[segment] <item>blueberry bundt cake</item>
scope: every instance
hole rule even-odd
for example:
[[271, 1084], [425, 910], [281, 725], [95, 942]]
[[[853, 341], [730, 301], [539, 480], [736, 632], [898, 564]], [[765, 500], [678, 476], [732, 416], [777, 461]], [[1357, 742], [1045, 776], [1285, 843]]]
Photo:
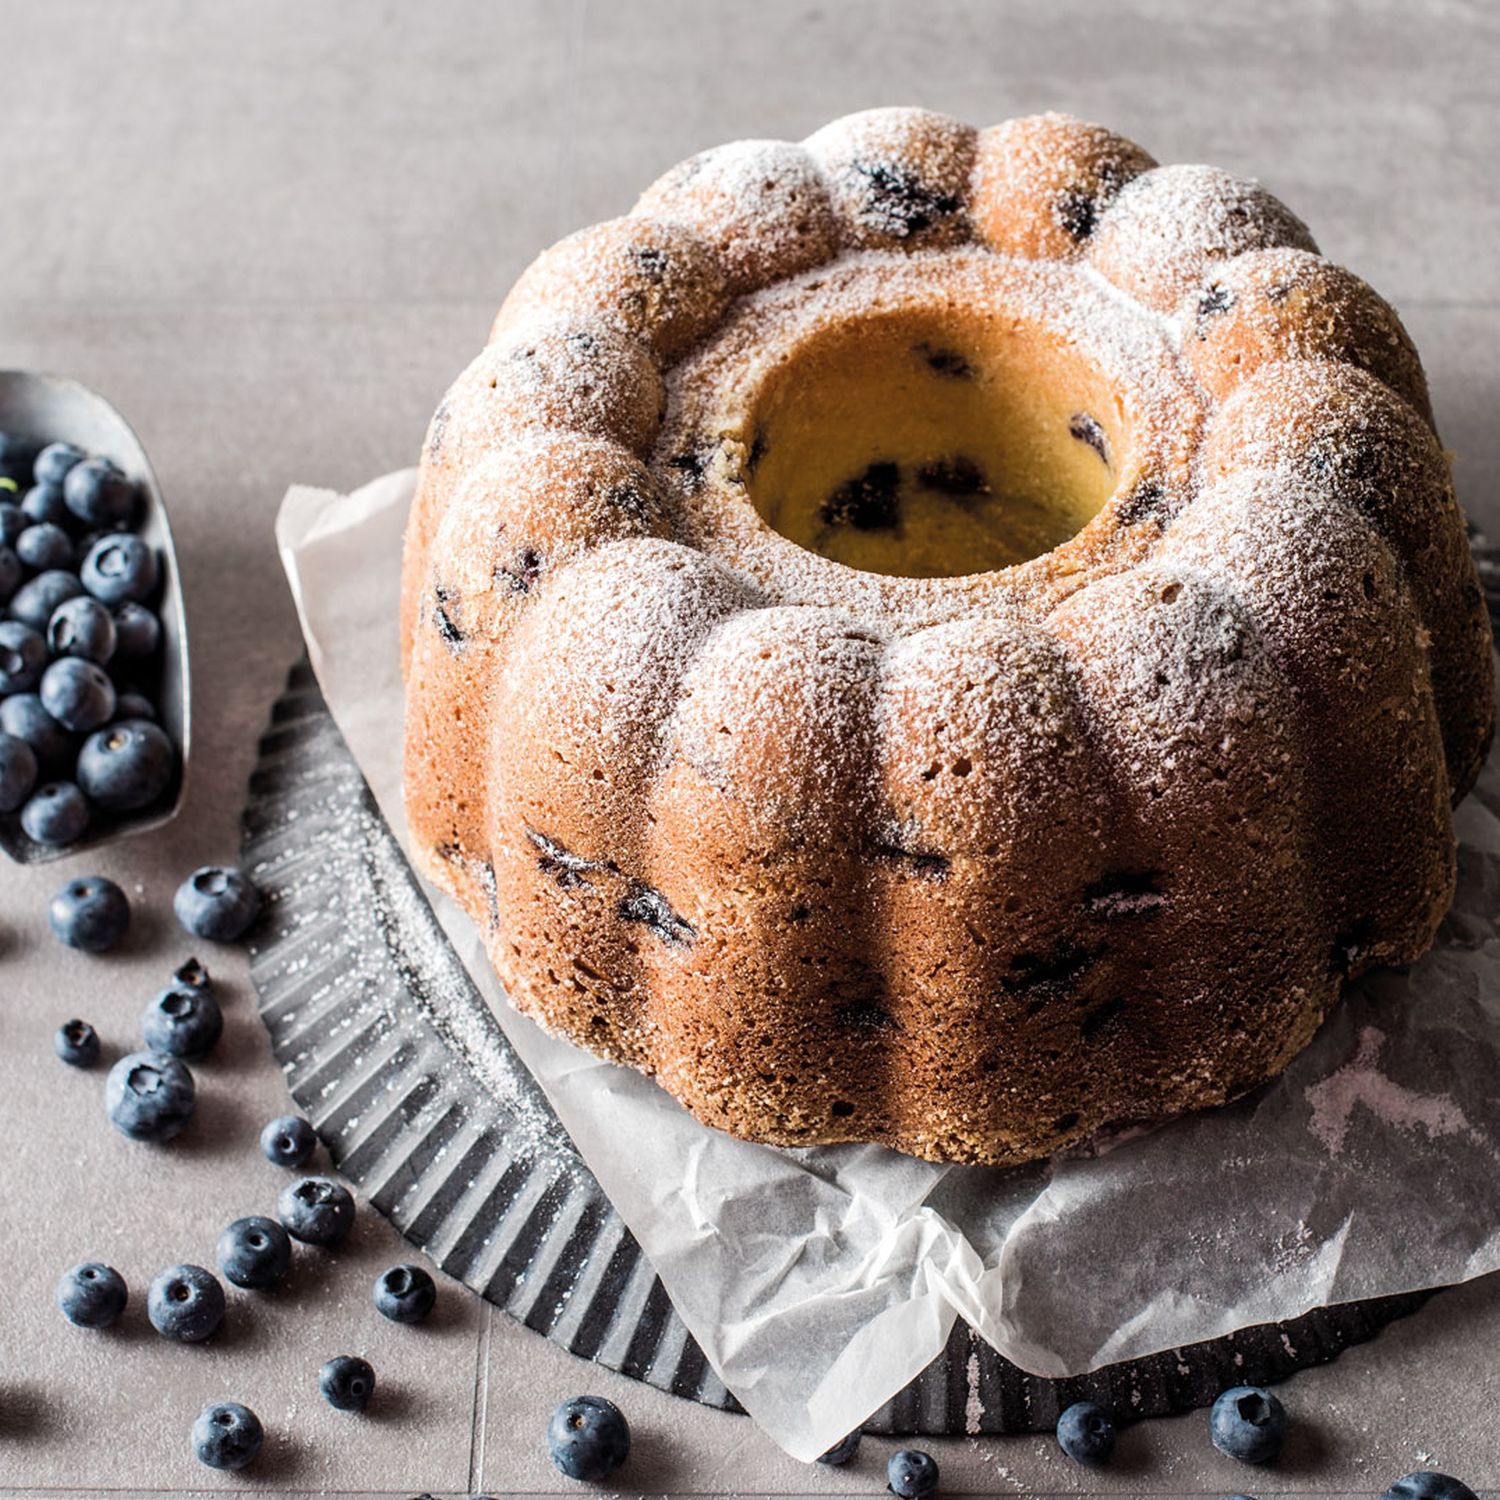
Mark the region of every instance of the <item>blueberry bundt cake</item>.
[[405, 558], [406, 793], [416, 858], [483, 925], [495, 967], [518, 1008], [588, 1050], [648, 1072], [704, 1122], [772, 1143], [879, 1142], [931, 1159], [1012, 1164], [1053, 1152], [1103, 1129], [1223, 1102], [1273, 1076], [1310, 1038], [1346, 976], [1425, 951], [1454, 890], [1453, 805], [1473, 784], [1492, 731], [1490, 632], [1416, 351], [1392, 308], [1356, 277], [1323, 259], [1302, 222], [1258, 184], [1203, 166], [1165, 166], [1110, 131], [1052, 114], [979, 130], [926, 111], [896, 108], [840, 119], [802, 143], [740, 142], [691, 158], [651, 186], [629, 215], [568, 237], [533, 263], [502, 307], [490, 343], [442, 400], [427, 439]]

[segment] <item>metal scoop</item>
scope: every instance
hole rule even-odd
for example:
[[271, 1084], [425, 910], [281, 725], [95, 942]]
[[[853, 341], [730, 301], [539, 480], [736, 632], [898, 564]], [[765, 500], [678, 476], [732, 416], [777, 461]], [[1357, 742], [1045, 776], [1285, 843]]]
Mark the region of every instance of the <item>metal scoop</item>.
[[0, 815], [0, 849], [21, 863], [37, 863], [57, 859], [159, 827], [176, 816], [185, 794], [190, 744], [190, 684], [186, 622], [174, 544], [163, 500], [147, 456], [131, 427], [105, 399], [75, 380], [29, 371], [0, 371], [0, 430], [45, 443], [68, 440], [93, 456], [109, 457], [139, 489], [143, 520], [137, 531], [158, 553], [163, 578], [156, 607], [162, 624], [160, 676], [155, 699], [159, 721], [178, 749], [179, 765], [174, 791], [140, 812], [116, 815], [97, 812], [82, 837], [70, 845], [55, 847], [38, 843], [24, 835], [17, 814]]

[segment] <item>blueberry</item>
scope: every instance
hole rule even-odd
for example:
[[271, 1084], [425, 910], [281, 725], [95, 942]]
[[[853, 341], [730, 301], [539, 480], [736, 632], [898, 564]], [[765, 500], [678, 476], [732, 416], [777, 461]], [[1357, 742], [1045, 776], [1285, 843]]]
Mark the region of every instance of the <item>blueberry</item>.
[[58, 569], [50, 569], [35, 576], [22, 586], [11, 599], [9, 607], [12, 617], [39, 634], [44, 633], [53, 613], [63, 602], [84, 592], [83, 587], [76, 575], [69, 571]]
[[1384, 1493], [1381, 1500], [1477, 1500], [1474, 1491], [1460, 1480], [1435, 1471], [1416, 1471], [1398, 1480]]
[[115, 947], [123, 937], [129, 925], [130, 911], [128, 900], [119, 886], [103, 876], [91, 875], [71, 880], [55, 894], [49, 906], [49, 921], [55, 935], [66, 945], [89, 953], [103, 953]]
[[211, 1272], [196, 1264], [178, 1264], [161, 1271], [151, 1282], [147, 1297], [147, 1314], [152, 1325], [161, 1335], [174, 1341], [194, 1343], [209, 1338], [221, 1325], [226, 1311], [226, 1300], [222, 1285]]
[[116, 649], [117, 631], [113, 616], [104, 605], [86, 596], [77, 596], [62, 603], [52, 616], [48, 626], [47, 641], [53, 657], [72, 656], [100, 665], [107, 663]]
[[1214, 1402], [1209, 1415], [1209, 1429], [1212, 1444], [1227, 1456], [1252, 1464], [1271, 1463], [1280, 1453], [1287, 1431], [1287, 1415], [1280, 1401], [1263, 1387], [1240, 1386], [1226, 1390]]
[[43, 673], [38, 690], [43, 706], [51, 716], [69, 730], [88, 732], [108, 722], [115, 710], [116, 691], [108, 675], [97, 664], [72, 657], [65, 657], [53, 662]]
[[22, 693], [0, 699], [0, 730], [26, 743], [36, 757], [39, 771], [56, 770], [72, 763], [75, 739], [45, 711], [38, 696], [33, 693]]
[[342, 1355], [328, 1360], [319, 1371], [319, 1388], [327, 1403], [339, 1411], [363, 1411], [373, 1393], [375, 1386], [375, 1374], [369, 1363], [361, 1357]]
[[21, 809], [20, 818], [22, 829], [33, 841], [55, 847], [67, 845], [81, 837], [88, 825], [90, 816], [89, 805], [81, 790], [72, 782], [50, 782], [38, 788]]
[[74, 545], [70, 535], [60, 526], [50, 521], [31, 524], [17, 539], [14, 548], [15, 555], [26, 567], [36, 572], [52, 569], [72, 570], [76, 562]]
[[1084, 1401], [1072, 1404], [1061, 1413], [1056, 1426], [1057, 1441], [1065, 1454], [1079, 1464], [1090, 1467], [1102, 1466], [1108, 1461], [1116, 1441], [1116, 1426], [1110, 1414], [1103, 1407], [1091, 1402]]
[[260, 1146], [265, 1157], [275, 1165], [292, 1169], [300, 1168], [310, 1159], [317, 1145], [316, 1132], [305, 1118], [294, 1115], [285, 1115], [269, 1121], [260, 1134]]
[[108, 1076], [105, 1094], [106, 1112], [111, 1122], [122, 1133], [136, 1140], [164, 1142], [180, 1134], [192, 1117], [195, 1107], [195, 1089], [192, 1075], [183, 1063], [165, 1054], [136, 1052], [119, 1059]]
[[55, 1296], [58, 1306], [69, 1322], [81, 1327], [100, 1328], [109, 1326], [117, 1320], [126, 1306], [128, 1295], [126, 1283], [116, 1270], [102, 1263], [86, 1262], [74, 1266], [64, 1273], [57, 1284]]
[[104, 458], [89, 458], [71, 467], [63, 480], [63, 494], [68, 509], [85, 524], [100, 527], [129, 525], [136, 503], [136, 489], [111, 460]]
[[937, 1487], [939, 1476], [938, 1465], [931, 1455], [922, 1450], [904, 1449], [892, 1455], [887, 1464], [888, 1490], [902, 1500], [918, 1500], [933, 1493]]
[[21, 559], [15, 551], [8, 543], [0, 544], [0, 605], [6, 604], [21, 586], [25, 575], [25, 570]]
[[260, 896], [254, 885], [237, 869], [206, 865], [194, 872], [178, 889], [174, 897], [174, 911], [182, 927], [192, 935], [219, 942], [233, 942], [246, 932], [259, 912]]
[[850, 1462], [855, 1456], [860, 1445], [862, 1434], [857, 1428], [831, 1447], [816, 1460], [820, 1464], [827, 1466], [840, 1467]]
[[436, 1288], [432, 1278], [426, 1270], [416, 1265], [404, 1264], [389, 1268], [377, 1278], [373, 1291], [374, 1306], [383, 1316], [396, 1323], [413, 1324], [424, 1320], [432, 1310], [436, 1299]]
[[95, 1027], [81, 1020], [72, 1019], [60, 1026], [54, 1034], [54, 1049], [58, 1057], [65, 1063], [73, 1067], [86, 1068], [92, 1067], [98, 1060], [100, 1053], [100, 1043]]
[[20, 503], [20, 508], [30, 524], [48, 524], [64, 526], [74, 519], [67, 507], [61, 486], [48, 484], [38, 484], [27, 490]]
[[302, 1242], [324, 1247], [331, 1247], [344, 1239], [352, 1226], [355, 1214], [354, 1199], [343, 1186], [326, 1178], [304, 1177], [284, 1188], [278, 1198], [277, 1213], [282, 1224], [292, 1236]]
[[630, 1430], [627, 1420], [617, 1406], [605, 1398], [594, 1396], [579, 1396], [563, 1402], [553, 1413], [547, 1430], [547, 1444], [550, 1457], [556, 1468], [569, 1478], [590, 1482], [602, 1481], [625, 1462], [630, 1450]]
[[154, 723], [157, 717], [155, 705], [141, 693], [133, 690], [118, 691], [116, 706], [116, 721], [138, 720], [144, 722]]
[[208, 991], [186, 987], [172, 987], [162, 991], [146, 1006], [141, 1021], [143, 1040], [149, 1050], [188, 1060], [198, 1059], [208, 1054], [218, 1042], [223, 1030], [222, 1012], [218, 1003]]
[[46, 666], [47, 650], [45, 642], [39, 633], [18, 620], [0, 621], [0, 695], [26, 692], [36, 686]]
[[143, 719], [122, 719], [88, 736], [78, 756], [76, 778], [85, 795], [99, 806], [111, 811], [128, 811], [142, 808], [157, 800], [171, 784], [176, 761], [172, 743], [160, 726]]
[[0, 813], [15, 812], [29, 796], [36, 782], [38, 767], [35, 753], [28, 742], [0, 729]]
[[86, 458], [85, 452], [73, 444], [60, 441], [45, 446], [34, 460], [33, 477], [37, 483], [60, 486], [71, 469]]
[[115, 612], [117, 661], [146, 659], [155, 654], [161, 639], [160, 619], [150, 610], [137, 602], [126, 602], [118, 607]]
[[213, 982], [207, 968], [194, 956], [186, 960], [173, 972], [172, 979], [175, 986], [198, 990], [207, 991], [213, 989]]
[[193, 1424], [191, 1439], [194, 1454], [203, 1465], [220, 1470], [239, 1470], [253, 1462], [263, 1446], [264, 1431], [261, 1421], [253, 1411], [239, 1403], [226, 1402], [205, 1406]]
[[220, 1235], [216, 1249], [217, 1262], [225, 1277], [237, 1287], [256, 1290], [269, 1289], [286, 1275], [291, 1263], [292, 1248], [289, 1236], [280, 1223], [263, 1216], [250, 1216], [233, 1221]]
[[82, 585], [93, 597], [113, 607], [129, 602], [143, 602], [154, 590], [160, 577], [156, 552], [140, 537], [131, 533], [116, 533], [99, 538], [88, 550], [80, 570]]
[[4, 498], [6, 491], [0, 491], [0, 545], [12, 547], [19, 536], [31, 523], [21, 506], [12, 498]]

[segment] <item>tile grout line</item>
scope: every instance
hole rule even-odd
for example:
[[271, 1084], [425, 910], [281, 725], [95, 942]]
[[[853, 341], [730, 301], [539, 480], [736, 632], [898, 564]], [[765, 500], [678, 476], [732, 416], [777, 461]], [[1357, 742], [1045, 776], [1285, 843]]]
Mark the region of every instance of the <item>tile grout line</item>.
[[481, 1299], [484, 1314], [476, 1347], [475, 1391], [471, 1429], [471, 1446], [468, 1479], [468, 1490], [471, 1495], [479, 1493], [484, 1469], [485, 1447], [488, 1413], [488, 1378], [493, 1324], [497, 1309], [487, 1300]]

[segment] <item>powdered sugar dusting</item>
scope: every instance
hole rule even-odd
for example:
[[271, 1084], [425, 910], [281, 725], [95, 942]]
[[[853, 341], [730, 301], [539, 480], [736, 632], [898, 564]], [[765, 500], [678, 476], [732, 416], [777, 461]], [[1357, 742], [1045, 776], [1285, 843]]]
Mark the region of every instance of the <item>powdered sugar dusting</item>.
[[976, 1435], [982, 1431], [985, 1411], [980, 1392], [980, 1365], [978, 1353], [971, 1350], [966, 1363], [966, 1395], [964, 1419], [966, 1434]]
[[1309, 1126], [1312, 1133], [1335, 1157], [1342, 1152], [1355, 1109], [1364, 1109], [1398, 1130], [1421, 1131], [1430, 1137], [1461, 1136], [1480, 1146], [1486, 1138], [1472, 1126], [1458, 1105], [1448, 1095], [1423, 1095], [1396, 1083], [1381, 1071], [1379, 1064], [1385, 1033], [1371, 1025], [1360, 1030], [1355, 1058], [1335, 1073], [1308, 1088], [1305, 1094], [1313, 1111]]
[[633, 209], [633, 214], [689, 224], [715, 248], [731, 287], [741, 294], [808, 269], [832, 257], [838, 248], [840, 229], [823, 176], [806, 150], [791, 143], [772, 140], [737, 141], [699, 154], [678, 165], [647, 189]]
[[1173, 165], [1149, 171], [1128, 184], [1107, 211], [1088, 254], [1093, 264], [1124, 290], [1162, 311], [1171, 311], [1199, 285], [1206, 263], [1225, 261], [1243, 252], [1283, 244], [1315, 252], [1318, 248], [1307, 228], [1288, 208], [1258, 184], [1206, 165]]

